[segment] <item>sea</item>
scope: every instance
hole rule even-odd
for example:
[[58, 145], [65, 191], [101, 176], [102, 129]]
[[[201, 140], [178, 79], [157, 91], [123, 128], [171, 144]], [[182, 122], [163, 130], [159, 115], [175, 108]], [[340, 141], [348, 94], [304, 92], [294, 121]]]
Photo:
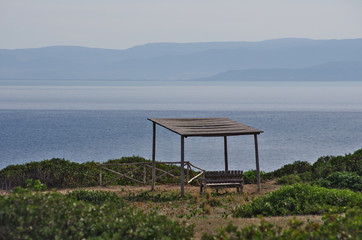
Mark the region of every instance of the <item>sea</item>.
[[[20, 164], [54, 158], [61, 158], [80, 163], [90, 161], [102, 162], [127, 156], [140, 156], [150, 160], [152, 156], [152, 124], [147, 118], [227, 117], [263, 131], [258, 137], [260, 164], [261, 170], [268, 172], [295, 161], [307, 161], [313, 164], [320, 156], [335, 155], [344, 155], [362, 148], [362, 82], [246, 82], [136, 81], [106, 80], [0, 80], [0, 170], [11, 164]], [[205, 170], [224, 170], [224, 146], [222, 137], [187, 137], [185, 141], [185, 160]], [[254, 137], [245, 135], [228, 137], [229, 169], [248, 170], [255, 169]], [[156, 161], [180, 161], [180, 136], [159, 126], [156, 130]]]

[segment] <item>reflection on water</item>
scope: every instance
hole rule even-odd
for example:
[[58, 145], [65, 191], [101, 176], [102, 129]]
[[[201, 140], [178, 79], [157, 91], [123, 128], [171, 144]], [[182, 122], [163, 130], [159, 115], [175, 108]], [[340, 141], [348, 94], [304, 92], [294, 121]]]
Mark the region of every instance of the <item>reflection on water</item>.
[[325, 111], [362, 111], [362, 82], [248, 82], [198, 82], [176, 81], [172, 82], [154, 81], [86, 81], [79, 80], [73, 81], [68, 80], [64, 81], [55, 80], [49, 81], [18, 80], [12, 81], [0, 80], [0, 109], [66, 109], [103, 110], [225, 110], [256, 110], [260, 111], [267, 110], [277, 111], [282, 110], [301, 110], [306, 111], [310, 110]]

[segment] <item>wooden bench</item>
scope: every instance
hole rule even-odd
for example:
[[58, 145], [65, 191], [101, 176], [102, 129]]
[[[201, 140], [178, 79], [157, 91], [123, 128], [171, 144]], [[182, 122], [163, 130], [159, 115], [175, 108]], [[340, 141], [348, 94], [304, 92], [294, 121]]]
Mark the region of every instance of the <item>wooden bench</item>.
[[242, 192], [243, 190], [243, 171], [239, 170], [235, 170], [231, 171], [205, 171], [204, 176], [204, 178], [201, 178], [200, 187], [200, 193], [202, 193], [206, 187], [214, 188], [218, 189], [223, 188], [237, 188], [237, 192]]

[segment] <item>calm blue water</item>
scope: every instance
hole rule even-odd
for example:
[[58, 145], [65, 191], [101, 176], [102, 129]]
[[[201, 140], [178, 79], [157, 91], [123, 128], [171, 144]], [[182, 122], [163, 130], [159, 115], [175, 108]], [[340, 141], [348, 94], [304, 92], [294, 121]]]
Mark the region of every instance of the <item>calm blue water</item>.
[[[152, 124], [146, 118], [179, 117], [227, 117], [265, 131], [259, 136], [260, 160], [261, 170], [270, 171], [297, 160], [313, 162], [322, 155], [342, 155], [362, 148], [362, 82], [238, 82], [134, 81], [74, 80], [70, 81], [58, 80], [0, 80], [0, 169], [10, 164], [18, 164], [57, 157], [77, 162], [94, 161], [104, 162], [110, 159], [136, 155], [151, 159], [152, 135]], [[185, 142], [185, 159], [202, 168], [209, 170], [219, 170], [224, 168], [223, 138], [187, 138]], [[253, 136], [229, 137], [229, 168], [247, 170], [255, 168]], [[156, 159], [163, 161], [180, 161], [180, 137], [158, 126], [157, 131], [157, 146]]]
[[[348, 112], [338, 111], [334, 112], [304, 111], [168, 111], [98, 110], [18, 110], [0, 110], [0, 169], [10, 164], [19, 164], [56, 157], [68, 159], [75, 162], [98, 161], [102, 162], [110, 159], [136, 155], [151, 159], [152, 143], [152, 124], [146, 118], [181, 117], [227, 117], [265, 131], [259, 137], [260, 160], [261, 170], [270, 171], [297, 160], [315, 162], [318, 157], [325, 155], [342, 155], [362, 148], [362, 112]], [[223, 138], [186, 138], [185, 143], [185, 160], [207, 170], [223, 170]], [[254, 151], [254, 141], [253, 136], [237, 136], [228, 138], [229, 148], [229, 168], [246, 170], [255, 169]], [[156, 159], [163, 161], [180, 161], [180, 136], [157, 126], [157, 144]]]

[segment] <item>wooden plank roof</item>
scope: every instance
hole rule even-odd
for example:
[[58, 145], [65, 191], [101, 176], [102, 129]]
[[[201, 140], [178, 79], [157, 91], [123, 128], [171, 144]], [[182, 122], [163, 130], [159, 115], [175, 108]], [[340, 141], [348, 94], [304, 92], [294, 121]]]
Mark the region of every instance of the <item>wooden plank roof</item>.
[[147, 119], [174, 132], [182, 136], [187, 137], [202, 137], [223, 136], [244, 135], [259, 134], [264, 132], [228, 118], [149, 118]]

